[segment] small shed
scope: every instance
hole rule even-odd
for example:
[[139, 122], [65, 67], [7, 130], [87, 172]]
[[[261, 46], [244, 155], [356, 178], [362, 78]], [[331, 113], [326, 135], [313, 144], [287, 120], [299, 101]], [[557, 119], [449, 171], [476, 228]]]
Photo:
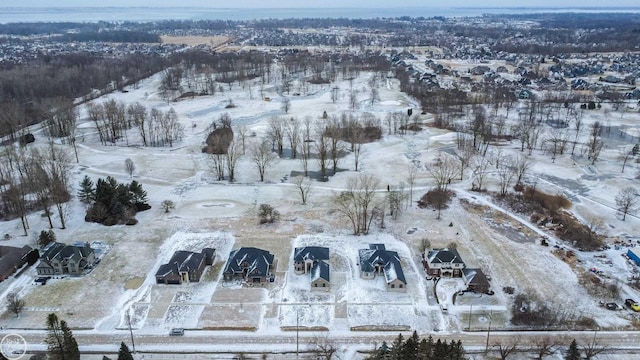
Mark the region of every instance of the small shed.
[[635, 248], [632, 248], [628, 249], [627, 256], [636, 263], [636, 265], [640, 266], [640, 249], [633, 247]]

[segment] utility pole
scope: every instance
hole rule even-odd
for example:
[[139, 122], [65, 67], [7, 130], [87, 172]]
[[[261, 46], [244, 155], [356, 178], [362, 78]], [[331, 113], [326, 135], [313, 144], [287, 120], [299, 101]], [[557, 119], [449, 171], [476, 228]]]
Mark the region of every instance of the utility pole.
[[489, 342], [491, 326], [492, 318], [492, 310], [490, 310], [489, 317], [489, 322], [487, 331], [487, 335], [485, 349], [485, 356], [487, 355], [489, 347]]
[[471, 325], [472, 311], [472, 304], [470, 304], [469, 323], [468, 326], [468, 331], [472, 330], [471, 329]]
[[128, 325], [130, 333], [132, 345], [132, 352], [135, 353], [135, 346], [133, 334], [131, 325], [130, 314], [129, 309], [127, 309], [126, 315], [127, 317]]
[[299, 310], [296, 306], [296, 359], [298, 359], [299, 353]]

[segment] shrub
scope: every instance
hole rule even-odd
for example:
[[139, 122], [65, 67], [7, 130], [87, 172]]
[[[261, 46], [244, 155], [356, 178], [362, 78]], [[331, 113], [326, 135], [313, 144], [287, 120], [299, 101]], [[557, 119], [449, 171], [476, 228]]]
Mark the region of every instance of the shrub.
[[261, 204], [259, 207], [259, 214], [260, 224], [271, 223], [276, 222], [274, 221], [278, 220], [280, 215], [278, 211], [274, 209], [271, 205], [267, 204]]

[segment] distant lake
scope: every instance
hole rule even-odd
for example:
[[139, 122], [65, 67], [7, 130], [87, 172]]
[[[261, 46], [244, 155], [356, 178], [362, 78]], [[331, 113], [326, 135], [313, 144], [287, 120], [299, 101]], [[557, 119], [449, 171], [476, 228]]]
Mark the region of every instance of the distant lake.
[[0, 23], [19, 22], [83, 22], [110, 21], [131, 21], [144, 22], [162, 20], [214, 20], [218, 19], [231, 20], [273, 19], [292, 18], [384, 18], [405, 16], [418, 17], [431, 17], [435, 16], [452, 17], [472, 17], [487, 14], [510, 14], [576, 12], [615, 12], [619, 13], [626, 12], [639, 13], [640, 8], [534, 8], [530, 7], [496, 8], [480, 8], [476, 7], [462, 8], [428, 7], [406, 8], [332, 8], [234, 9], [217, 9], [198, 7], [54, 7], [38, 8], [0, 7]]

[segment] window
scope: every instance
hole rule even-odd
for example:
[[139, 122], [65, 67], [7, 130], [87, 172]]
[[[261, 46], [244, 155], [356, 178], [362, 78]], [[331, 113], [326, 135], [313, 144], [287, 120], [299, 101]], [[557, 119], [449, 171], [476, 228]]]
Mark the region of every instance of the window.
[[317, 287], [318, 284], [316, 283], [315, 282], [314, 287]]
[[395, 288], [395, 284], [391, 284], [391, 288]]
[[322, 287], [326, 287], [326, 284], [324, 282]]
[[399, 288], [403, 288], [403, 284], [401, 284], [400, 283]]

